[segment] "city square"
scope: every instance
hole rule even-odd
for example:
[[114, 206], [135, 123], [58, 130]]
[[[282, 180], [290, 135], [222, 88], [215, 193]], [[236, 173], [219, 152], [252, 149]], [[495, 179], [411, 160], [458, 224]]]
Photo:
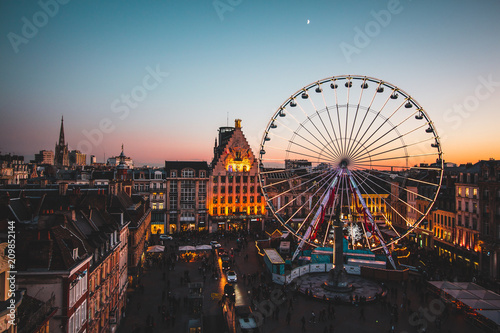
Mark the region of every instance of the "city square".
[[498, 31], [500, 3], [494, 0], [475, 2], [443, 0], [438, 2], [401, 0], [341, 2], [259, 1], [227, 0], [185, 2], [165, 0], [133, 1], [4, 0], [0, 6], [0, 55], [0, 287], [0, 333], [109, 333], [186, 332], [190, 333], [345, 332], [500, 332], [500, 156], [497, 127], [500, 79]]

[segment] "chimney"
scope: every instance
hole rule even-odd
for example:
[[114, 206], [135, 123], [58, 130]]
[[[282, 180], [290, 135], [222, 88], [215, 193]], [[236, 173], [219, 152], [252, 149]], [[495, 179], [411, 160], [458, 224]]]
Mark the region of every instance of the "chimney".
[[68, 187], [68, 183], [67, 183], [64, 182], [59, 184], [59, 195], [64, 196], [67, 194]]

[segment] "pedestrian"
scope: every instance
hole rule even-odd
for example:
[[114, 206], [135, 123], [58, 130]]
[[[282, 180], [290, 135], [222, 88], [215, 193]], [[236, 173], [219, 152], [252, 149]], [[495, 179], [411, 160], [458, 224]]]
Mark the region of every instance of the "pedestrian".
[[314, 311], [312, 311], [311, 314], [310, 323], [311, 321], [314, 325], [316, 322], [316, 316]]

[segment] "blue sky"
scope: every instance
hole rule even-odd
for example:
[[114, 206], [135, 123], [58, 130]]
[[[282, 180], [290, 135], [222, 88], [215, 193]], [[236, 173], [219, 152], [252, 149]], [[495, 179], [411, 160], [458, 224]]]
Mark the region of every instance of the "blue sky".
[[[84, 148], [99, 159], [118, 154], [123, 142], [127, 154], [139, 164], [160, 164], [165, 160], [211, 160], [213, 144], [218, 128], [241, 118], [244, 133], [255, 151], [267, 122], [279, 105], [298, 89], [321, 78], [344, 74], [354, 74], [372, 76], [392, 83], [408, 92], [426, 109], [442, 136], [446, 161], [462, 162], [500, 157], [500, 148], [490, 143], [499, 139], [496, 123], [500, 101], [500, 44], [497, 39], [500, 32], [500, 1], [468, 1], [237, 1], [70, 1], [63, 5], [54, 0], [0, 2], [0, 152], [23, 154], [29, 159], [41, 149], [53, 149], [58, 138], [60, 119], [64, 114], [66, 138], [71, 149]], [[134, 92], [147, 92], [126, 115], [114, 111], [112, 104], [123, 106], [122, 96]], [[157, 68], [164, 74], [160, 81], [146, 80], [155, 88], [144, 90], [144, 78]], [[36, 34], [26, 39], [26, 21], [40, 25]], [[101, 132], [102, 140], [95, 136], [94, 144], [83, 134]], [[57, 14], [44, 14], [44, 7], [54, 10], [54, 2], [58, 4]], [[357, 52], [346, 54], [341, 45], [355, 47]], [[370, 35], [360, 44], [359, 30]], [[106, 133], [98, 128], [103, 119], [107, 126]], [[383, 13], [390, 14], [381, 21], [376, 20]]]

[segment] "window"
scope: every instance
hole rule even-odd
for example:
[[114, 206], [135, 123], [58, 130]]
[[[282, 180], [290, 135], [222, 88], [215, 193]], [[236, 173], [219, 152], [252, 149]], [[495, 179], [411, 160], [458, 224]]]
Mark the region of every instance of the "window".
[[220, 198], [220, 202], [221, 204], [225, 204], [225, 196], [221, 196]]
[[217, 207], [213, 207], [212, 215], [217, 215], [218, 213], [218, 211]]
[[476, 198], [477, 198], [477, 188], [474, 188], [473, 191], [473, 197]]
[[250, 196], [250, 203], [254, 203], [254, 196]]
[[243, 182], [246, 183], [248, 182], [248, 176], [243, 176]]
[[233, 201], [232, 198], [233, 200], [232, 196], [229, 196], [228, 199], [228, 203], [231, 204], [232, 204]]
[[182, 172], [182, 178], [193, 178], [195, 177], [195, 173], [193, 169], [183, 169]]
[[201, 170], [200, 173], [200, 178], [205, 178], [206, 176], [206, 172], [203, 170]]
[[217, 186], [213, 186], [213, 193], [216, 194], [217, 194], [218, 190], [218, 187]]
[[155, 172], [155, 179], [162, 179], [162, 175], [161, 172]]
[[170, 174], [171, 178], [176, 178], [177, 176], [177, 171], [176, 170], [172, 170]]
[[220, 191], [221, 194], [224, 194], [225, 192], [225, 186], [221, 186]]
[[225, 183], [226, 181], [226, 176], [221, 176], [221, 183]]
[[213, 182], [214, 184], [218, 183], [218, 176], [213, 176]]

